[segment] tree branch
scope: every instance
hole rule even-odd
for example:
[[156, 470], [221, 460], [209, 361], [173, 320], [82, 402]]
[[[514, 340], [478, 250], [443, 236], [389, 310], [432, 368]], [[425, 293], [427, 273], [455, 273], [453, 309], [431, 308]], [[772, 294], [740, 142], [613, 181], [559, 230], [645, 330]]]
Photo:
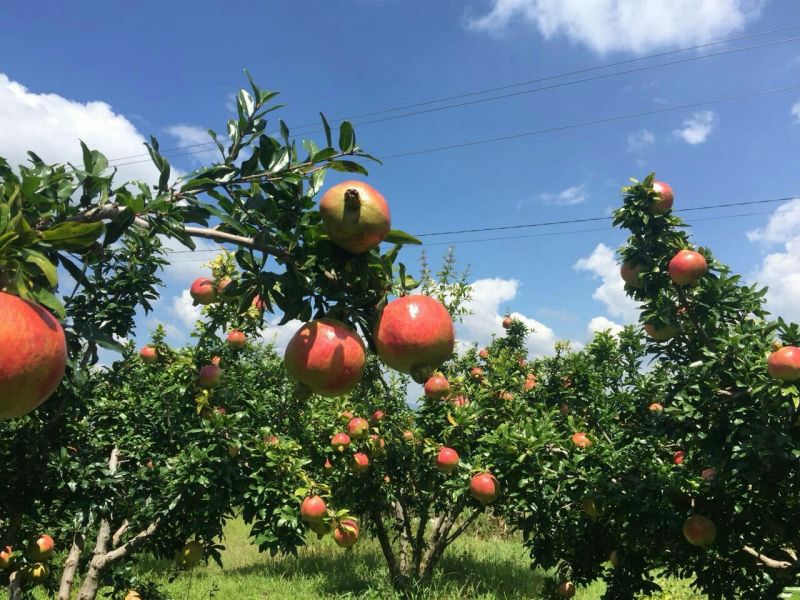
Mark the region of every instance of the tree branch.
[[57, 600], [69, 600], [71, 596], [72, 588], [82, 552], [84, 548], [85, 535], [81, 532], [75, 534], [72, 545], [64, 564], [57, 597]]
[[484, 508], [482, 507], [474, 510], [468, 518], [464, 520], [458, 528], [447, 538], [446, 545], [450, 545], [452, 543], [469, 528], [470, 525], [484, 512]]
[[748, 546], [745, 546], [741, 549], [757, 559], [767, 567], [775, 569], [790, 569], [796, 564], [788, 561], [782, 561], [770, 558], [762, 554], [753, 548]]
[[129, 523], [127, 519], [125, 519], [119, 529], [113, 534], [112, 539], [112, 548], [116, 548], [118, 546], [122, 536], [124, 535], [128, 528]]
[[372, 513], [372, 517], [379, 542], [388, 566], [393, 585], [396, 587], [401, 579], [401, 573], [399, 572], [397, 562], [387, 533], [381, 517], [379, 513], [376, 511]]
[[141, 531], [127, 542], [121, 546], [105, 554], [104, 558], [104, 562], [106, 566], [113, 563], [129, 554], [150, 537], [157, 532], [161, 520], [157, 520], [150, 524], [146, 529]]

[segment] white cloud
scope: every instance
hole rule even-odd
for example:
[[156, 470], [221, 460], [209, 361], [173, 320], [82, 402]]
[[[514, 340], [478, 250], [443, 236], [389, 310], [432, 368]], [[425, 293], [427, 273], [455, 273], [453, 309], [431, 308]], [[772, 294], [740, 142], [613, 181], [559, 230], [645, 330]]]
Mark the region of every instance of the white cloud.
[[682, 127], [674, 130], [674, 135], [681, 138], [687, 143], [691, 145], [696, 145], [705, 142], [708, 137], [714, 128], [718, 120], [717, 114], [712, 111], [706, 110], [696, 112], [684, 120]]
[[268, 343], [272, 343], [279, 354], [283, 354], [287, 345], [291, 338], [303, 324], [300, 320], [291, 320], [283, 325], [277, 325], [280, 321], [280, 317], [274, 317], [271, 321], [267, 321], [265, 326], [261, 334], [262, 339]]
[[173, 298], [172, 306], [171, 310], [173, 315], [188, 329], [193, 329], [196, 323], [201, 317], [202, 306], [198, 305], [193, 305], [193, 300], [188, 289], [184, 289], [180, 295]]
[[[79, 141], [83, 140], [90, 148], [99, 150], [110, 160], [146, 153], [145, 139], [131, 122], [123, 116], [115, 113], [107, 103], [99, 101], [80, 103], [52, 93], [35, 94], [0, 72], [0, 153], [14, 167], [29, 160], [26, 153], [29, 149], [37, 154], [46, 162], [71, 162], [77, 165], [82, 165], [82, 157]], [[120, 167], [116, 180], [137, 179], [153, 182], [157, 180], [157, 171], [149, 161]]]
[[217, 254], [207, 251], [221, 248], [218, 244], [202, 238], [193, 238], [198, 252], [193, 252], [174, 238], [168, 238], [162, 237], [162, 243], [167, 250], [166, 259], [171, 262], [164, 268], [163, 277], [166, 283], [174, 283], [188, 288], [197, 277], [211, 277], [211, 271], [207, 264]]
[[622, 52], [644, 53], [661, 48], [693, 45], [724, 37], [733, 32], [742, 30], [748, 22], [758, 17], [765, 0], [495, 0], [491, 0], [489, 13], [468, 20], [468, 27], [495, 35], [502, 34], [512, 23], [525, 22], [534, 26], [547, 39], [557, 36], [564, 36], [571, 41], [586, 46], [597, 53]]
[[800, 294], [800, 199], [795, 199], [778, 207], [765, 227], [748, 232], [747, 236], [749, 240], [763, 244], [767, 247], [781, 245], [781, 251], [766, 254], [753, 278], [758, 284], [768, 286], [767, 307], [773, 314], [794, 321], [800, 321], [800, 303], [796, 302]]
[[[469, 307], [471, 314], [464, 317], [459, 329], [464, 338], [482, 345], [488, 344], [493, 334], [498, 335], [503, 334], [502, 322], [505, 312], [502, 305], [514, 299], [519, 289], [519, 281], [499, 278], [479, 279], [472, 284], [472, 297]], [[534, 331], [528, 335], [528, 348], [531, 353], [539, 355], [551, 353], [556, 339], [552, 329], [538, 321], [516, 312], [511, 312], [512, 316], [522, 321], [528, 328]]]
[[629, 134], [627, 138], [627, 151], [633, 153], [639, 153], [654, 145], [656, 140], [654, 133], [647, 129], [643, 129]]
[[785, 243], [794, 237], [800, 235], [800, 197], [779, 206], [771, 216], [766, 227], [757, 229], [747, 232], [747, 236], [750, 241], [763, 243], [769, 245]]
[[632, 323], [638, 321], [639, 310], [635, 301], [626, 295], [618, 264], [613, 251], [604, 244], [600, 243], [589, 256], [579, 259], [573, 267], [577, 270], [583, 270], [592, 273], [593, 277], [601, 280], [601, 285], [594, 290], [592, 297], [605, 304], [609, 315], [613, 317], [621, 318], [627, 323]]
[[181, 146], [187, 146], [207, 143], [212, 141], [206, 129], [196, 126], [179, 124], [168, 127], [166, 130]]
[[544, 202], [561, 206], [566, 206], [578, 204], [585, 202], [588, 197], [588, 193], [584, 184], [567, 188], [557, 193], [544, 193], [540, 194], [540, 199]]
[[590, 337], [599, 332], [604, 331], [610, 331], [613, 335], [617, 335], [623, 330], [623, 326], [603, 316], [597, 316], [592, 318], [587, 326], [587, 330], [590, 336]]
[[800, 124], [800, 100], [799, 100], [793, 104], [790, 110], [791, 115], [794, 117], [795, 123]]

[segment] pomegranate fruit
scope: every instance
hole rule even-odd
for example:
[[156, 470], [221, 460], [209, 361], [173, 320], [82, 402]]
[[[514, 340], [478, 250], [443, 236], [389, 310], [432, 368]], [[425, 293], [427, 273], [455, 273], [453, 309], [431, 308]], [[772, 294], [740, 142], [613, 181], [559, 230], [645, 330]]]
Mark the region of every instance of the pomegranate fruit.
[[375, 341], [378, 354], [386, 365], [398, 371], [409, 374], [418, 383], [423, 383], [429, 378], [433, 371], [450, 358], [453, 352], [455, 337], [452, 319], [444, 306], [437, 300], [428, 296], [412, 295], [394, 299], [384, 308], [375, 332]]
[[368, 433], [369, 425], [367, 421], [360, 417], [354, 417], [349, 422], [347, 427], [350, 438], [355, 440], [359, 440], [365, 437]]
[[212, 280], [205, 277], [197, 278], [191, 285], [190, 290], [190, 295], [197, 304], [206, 305], [214, 303], [217, 297], [217, 290]]
[[45, 561], [52, 555], [55, 546], [53, 538], [49, 535], [43, 534], [37, 538], [29, 548], [28, 555], [33, 561]]
[[331, 446], [340, 452], [344, 451], [344, 449], [350, 445], [351, 441], [350, 437], [345, 433], [340, 432], [331, 437]]
[[486, 472], [474, 475], [471, 479], [470, 484], [470, 491], [473, 497], [485, 506], [494, 501], [498, 494], [499, 490], [499, 485], [497, 479], [491, 473]]
[[800, 348], [793, 346], [784, 346], [771, 353], [768, 359], [768, 372], [771, 377], [788, 382], [792, 382], [800, 380]]
[[322, 521], [327, 512], [327, 506], [324, 500], [318, 495], [310, 496], [303, 499], [300, 509], [300, 516], [303, 521], [309, 523]]
[[286, 347], [284, 362], [289, 375], [318, 394], [325, 396], [338, 396], [352, 391], [361, 379], [366, 360], [364, 343], [356, 332], [342, 322], [332, 319], [321, 319], [304, 324], [293, 336]]
[[346, 181], [331, 188], [322, 195], [319, 208], [324, 229], [333, 242], [342, 248], [354, 254], [361, 254], [378, 246], [387, 236], [391, 228], [390, 212], [387, 202], [379, 192], [366, 183], [357, 181]]
[[458, 467], [460, 458], [458, 454], [454, 449], [447, 447], [442, 447], [437, 455], [436, 464], [438, 470], [444, 473], [449, 474], [455, 471]]
[[574, 584], [569, 581], [564, 581], [556, 588], [556, 592], [559, 597], [568, 599], [574, 597], [576, 593], [576, 589]]
[[360, 531], [358, 522], [354, 519], [343, 519], [340, 523], [334, 530], [334, 540], [337, 545], [344, 548], [351, 548], [358, 540]]
[[245, 346], [246, 342], [246, 336], [241, 330], [235, 329], [230, 331], [227, 337], [226, 342], [229, 348], [233, 350], [237, 350], [241, 349]]
[[364, 453], [358, 452], [353, 455], [353, 459], [351, 464], [352, 468], [355, 473], [362, 473], [368, 469], [370, 464], [369, 457]]
[[643, 285], [639, 278], [642, 269], [640, 265], [633, 265], [629, 263], [625, 263], [621, 266], [620, 273], [621, 277], [625, 283], [625, 284], [634, 288], [642, 288]]
[[571, 437], [572, 442], [578, 447], [584, 449], [590, 447], [593, 443], [587, 436], [584, 432], [575, 432]]
[[683, 464], [685, 457], [685, 452], [681, 450], [680, 450], [673, 452], [673, 462], [675, 465], [679, 465]]
[[424, 390], [425, 396], [434, 399], [441, 399], [446, 397], [450, 391], [450, 385], [447, 379], [442, 374], [435, 374], [426, 381], [424, 385]]
[[649, 322], [650, 323], [645, 323], [643, 328], [646, 334], [652, 339], [657, 342], [663, 342], [668, 340], [675, 336], [678, 332], [677, 329], [669, 325], [656, 325], [655, 323]]
[[697, 546], [704, 547], [711, 545], [714, 541], [716, 537], [716, 526], [712, 520], [702, 515], [693, 515], [686, 519], [682, 529], [684, 536], [690, 544]]
[[672, 208], [674, 200], [674, 193], [670, 185], [664, 182], [658, 181], [654, 181], [652, 187], [653, 191], [656, 192], [657, 196], [653, 203], [650, 205], [650, 214], [664, 214], [670, 211]]
[[0, 570], [5, 570], [10, 566], [13, 553], [11, 546], [6, 546], [0, 553]]
[[199, 371], [198, 382], [201, 387], [207, 389], [212, 389], [218, 386], [221, 382], [223, 371], [220, 367], [212, 364], [208, 364], [203, 366]]
[[0, 292], [0, 420], [23, 416], [38, 407], [55, 391], [63, 378], [67, 359], [66, 339], [62, 327], [53, 315], [44, 308], [10, 294]]
[[706, 272], [708, 268], [706, 260], [701, 253], [684, 249], [678, 252], [670, 261], [668, 267], [669, 276], [674, 283], [681, 286], [694, 284], [698, 282]]
[[151, 346], [145, 346], [140, 350], [139, 355], [142, 361], [148, 364], [156, 363], [158, 359], [158, 353], [157, 349]]

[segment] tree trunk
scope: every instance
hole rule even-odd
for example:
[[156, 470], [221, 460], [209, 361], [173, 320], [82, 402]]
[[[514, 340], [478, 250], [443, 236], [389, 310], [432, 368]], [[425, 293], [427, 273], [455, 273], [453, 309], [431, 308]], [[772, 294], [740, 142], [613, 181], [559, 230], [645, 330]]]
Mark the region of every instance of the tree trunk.
[[71, 547], [69, 553], [65, 562], [58, 593], [57, 600], [69, 600], [71, 595], [72, 588], [82, 552], [84, 547], [85, 535], [82, 533], [76, 533]]

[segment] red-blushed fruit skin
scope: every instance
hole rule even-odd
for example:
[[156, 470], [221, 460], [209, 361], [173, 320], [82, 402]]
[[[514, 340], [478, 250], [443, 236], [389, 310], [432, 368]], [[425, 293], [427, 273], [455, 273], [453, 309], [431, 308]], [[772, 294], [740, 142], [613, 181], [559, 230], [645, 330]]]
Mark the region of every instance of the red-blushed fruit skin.
[[717, 475], [717, 471], [714, 467], [709, 467], [704, 469], [701, 473], [701, 477], [703, 480], [710, 481], [715, 479]]
[[384, 411], [383, 411], [379, 409], [375, 411], [374, 412], [370, 419], [370, 423], [374, 426], [377, 426], [382, 419], [383, 419], [385, 415]]
[[513, 319], [510, 317], [505, 317], [502, 322], [502, 327], [505, 329], [509, 329], [513, 323]]
[[664, 182], [656, 181], [653, 184], [653, 190], [659, 194], [659, 198], [650, 206], [650, 214], [665, 214], [671, 210], [674, 202], [674, 193], [670, 185]]
[[768, 359], [768, 372], [771, 377], [788, 382], [794, 382], [800, 380], [800, 348], [792, 346], [785, 346], [771, 353]]
[[214, 303], [216, 301], [217, 291], [212, 280], [208, 278], [202, 277], [195, 280], [190, 287], [190, 294], [194, 301], [202, 305], [206, 305]]
[[348, 423], [347, 432], [352, 439], [358, 440], [364, 438], [367, 434], [369, 429], [369, 425], [367, 421], [360, 417], [353, 417]]
[[470, 375], [473, 380], [480, 381], [484, 376], [484, 372], [482, 368], [478, 367], [473, 367], [470, 371]]
[[470, 491], [472, 496], [484, 506], [495, 500], [499, 492], [499, 485], [497, 479], [490, 473], [487, 472], [473, 475], [470, 482]]
[[673, 463], [676, 465], [680, 465], [684, 462], [685, 456], [685, 452], [681, 450], [679, 450], [673, 453]]
[[322, 521], [327, 512], [327, 506], [324, 500], [320, 496], [317, 495], [313, 496], [309, 496], [303, 499], [300, 509], [300, 515], [302, 520], [309, 523]]
[[340, 432], [331, 437], [331, 446], [336, 449], [343, 452], [344, 448], [350, 445], [351, 441], [350, 437], [345, 433]]
[[459, 465], [460, 458], [458, 454], [454, 449], [447, 447], [442, 447], [437, 455], [436, 464], [438, 470], [444, 473], [449, 474], [456, 470]]
[[353, 455], [352, 466], [353, 470], [357, 473], [361, 473], [365, 471], [369, 468], [369, 458], [365, 453], [358, 452]]
[[584, 432], [577, 432], [572, 435], [571, 440], [577, 447], [582, 448], [587, 448], [594, 443], [588, 438]]
[[42, 534], [35, 540], [28, 553], [30, 558], [35, 561], [43, 561], [48, 559], [53, 553], [55, 546], [53, 538], [47, 534]]
[[391, 228], [391, 220], [389, 207], [384, 197], [371, 186], [363, 182], [351, 180], [339, 184], [326, 191], [321, 198], [319, 209], [324, 229], [334, 243], [354, 254], [361, 254], [378, 246], [388, 235]]
[[484, 360], [488, 359], [489, 355], [488, 349], [484, 348], [480, 350], [478, 354], [480, 358]]
[[407, 442], [412, 442], [415, 440], [415, 436], [413, 432], [409, 430], [405, 430], [402, 434], [403, 440]]
[[232, 283], [232, 279], [229, 277], [222, 277], [224, 278], [220, 279], [218, 283], [216, 288], [217, 294], [222, 294], [225, 288], [231, 283]]
[[568, 581], [563, 582], [557, 587], [556, 592], [559, 597], [568, 599], [574, 597], [576, 593], [576, 589], [573, 583]]
[[710, 519], [702, 515], [692, 515], [684, 522], [682, 530], [685, 537], [689, 543], [696, 546], [705, 547], [713, 544], [716, 537], [716, 526]]
[[366, 361], [365, 346], [359, 335], [352, 329], [340, 321], [332, 319], [322, 319], [306, 323], [296, 332], [287, 345], [284, 358], [286, 368], [290, 376], [321, 396], [337, 396], [345, 394], [353, 390], [361, 379]]
[[200, 369], [198, 377], [198, 382], [200, 386], [206, 389], [212, 389], [218, 386], [221, 382], [223, 371], [220, 367], [212, 364], [205, 365]]
[[652, 323], [644, 323], [643, 329], [648, 336], [655, 341], [662, 342], [669, 340], [677, 334], [677, 329], [669, 325], [658, 327]]
[[[344, 548], [350, 548], [358, 541], [360, 530], [358, 522], [353, 519], [343, 519], [340, 524], [334, 530], [334, 540], [337, 545]], [[354, 529], [351, 531], [348, 527]]]
[[453, 352], [455, 335], [452, 319], [444, 306], [437, 300], [429, 296], [411, 295], [395, 299], [387, 304], [383, 311], [375, 331], [375, 342], [379, 356], [387, 366], [403, 373], [412, 374], [412, 371], [428, 368], [435, 369], [449, 359]]
[[424, 385], [424, 392], [425, 396], [434, 399], [440, 399], [446, 397], [450, 392], [450, 385], [448, 380], [443, 375], [435, 374], [426, 381]]
[[457, 407], [460, 408], [468, 406], [470, 403], [469, 399], [462, 395], [459, 395], [454, 398], [451, 401], [452, 404]]
[[333, 466], [329, 459], [326, 458], [324, 465], [323, 465], [326, 470], [332, 469], [333, 467]]
[[243, 348], [246, 343], [246, 335], [240, 330], [235, 329], [231, 330], [227, 337], [226, 342], [229, 347], [234, 350], [238, 350]]
[[533, 389], [537, 386], [537, 381], [535, 375], [529, 373], [526, 377], [523, 387], [525, 391], [529, 391]]
[[643, 284], [638, 277], [642, 269], [640, 265], [632, 265], [629, 263], [623, 263], [620, 270], [620, 274], [625, 284], [635, 288], [642, 288]]
[[694, 251], [684, 249], [679, 251], [669, 262], [668, 270], [671, 280], [678, 285], [691, 285], [697, 283], [707, 271], [708, 267], [705, 259], [702, 254]]
[[655, 412], [659, 412], [663, 411], [663, 407], [664, 406], [659, 403], [651, 403], [648, 407], [649, 410]]
[[12, 295], [0, 292], [0, 420], [19, 417], [29, 413], [43, 403], [57, 388], [63, 378], [67, 359], [66, 339], [62, 327], [53, 315], [44, 308]]
[[0, 570], [5, 570], [10, 566], [13, 553], [11, 546], [6, 546], [0, 553]]
[[152, 364], [158, 361], [158, 353], [156, 348], [149, 346], [145, 346], [140, 350], [139, 355], [142, 361], [148, 364]]

